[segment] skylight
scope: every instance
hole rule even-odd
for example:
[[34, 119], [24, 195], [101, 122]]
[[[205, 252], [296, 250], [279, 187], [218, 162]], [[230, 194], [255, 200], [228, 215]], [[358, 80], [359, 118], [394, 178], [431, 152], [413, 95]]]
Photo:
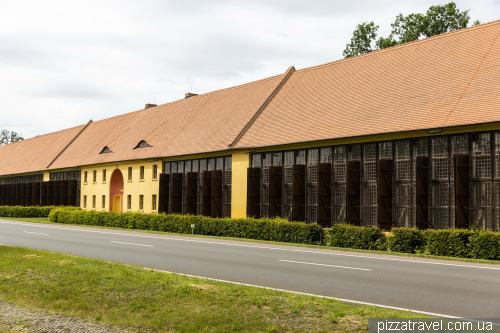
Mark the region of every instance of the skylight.
[[105, 146], [99, 154], [102, 154], [113, 153], [113, 151], [111, 151], [109, 147]]
[[141, 140], [138, 144], [134, 149], [146, 148], [151, 147], [152, 147], [152, 146], [148, 144], [145, 140]]

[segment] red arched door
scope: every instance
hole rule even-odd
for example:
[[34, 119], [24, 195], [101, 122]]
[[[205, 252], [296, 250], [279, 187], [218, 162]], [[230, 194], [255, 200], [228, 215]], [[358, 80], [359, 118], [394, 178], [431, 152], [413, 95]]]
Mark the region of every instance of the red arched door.
[[123, 195], [124, 181], [122, 173], [119, 169], [115, 169], [112, 174], [110, 182], [110, 206], [110, 211], [121, 212], [123, 211]]

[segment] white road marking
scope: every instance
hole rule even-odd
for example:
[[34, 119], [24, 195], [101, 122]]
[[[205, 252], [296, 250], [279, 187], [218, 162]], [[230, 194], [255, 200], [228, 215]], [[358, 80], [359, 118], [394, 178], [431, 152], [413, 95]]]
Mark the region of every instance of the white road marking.
[[[329, 253], [312, 251], [287, 249], [270, 247], [241, 244], [218, 243], [218, 242], [194, 240], [190, 239], [179, 239], [167, 237], [159, 237], [144, 235], [137, 235], [91, 230], [74, 229], [69, 227], [64, 228], [41, 225], [34, 225], [30, 224], [0, 221], [0, 223], [37, 227], [42, 228], [47, 228], [76, 231], [94, 233], [117, 235], [124, 236], [148, 238], [179, 241], [214, 244], [219, 245], [234, 246], [241, 247], [267, 249], [283, 251], [307, 253], [340, 256], [353, 257], [371, 259], [415, 263], [426, 264], [472, 268], [495, 270], [500, 270], [500, 267], [491, 267], [477, 266], [462, 264], [455, 264], [435, 262], [420, 261], [414, 260], [390, 258], [376, 257], [352, 254]], [[324, 250], [329, 250], [329, 248], [325, 246]], [[138, 230], [130, 230], [136, 232], [141, 232]], [[81, 225], [84, 227], [91, 227], [89, 226]], [[185, 235], [185, 237], [189, 237], [189, 235]], [[240, 240], [245, 242], [245, 239]]]
[[23, 231], [21, 232], [26, 233], [32, 234], [45, 235], [50, 235], [48, 234], [35, 232]]
[[224, 283], [253, 287], [270, 290], [272, 290], [294, 294], [328, 299], [337, 300], [343, 302], [377, 307], [401, 311], [409, 311], [409, 312], [427, 315], [434, 317], [451, 318], [463, 318], [447, 315], [410, 309], [390, 306], [373, 303], [364, 302], [321, 295], [287, 290], [263, 286], [230, 281], [218, 279], [186, 274], [179, 273], [173, 272], [150, 268], [143, 268], [149, 270], [189, 277]]
[[116, 241], [111, 241], [109, 242], [120, 244], [133, 245], [138, 246], [151, 247], [155, 247], [152, 245], [141, 244], [133, 243], [122, 242]]
[[302, 264], [313, 265], [322, 266], [339, 268], [350, 269], [367, 271], [371, 271], [371, 269], [369, 269], [350, 267], [345, 266], [331, 265], [326, 264], [314, 263], [305, 262], [286, 260], [277, 260], [281, 262], [297, 263]]

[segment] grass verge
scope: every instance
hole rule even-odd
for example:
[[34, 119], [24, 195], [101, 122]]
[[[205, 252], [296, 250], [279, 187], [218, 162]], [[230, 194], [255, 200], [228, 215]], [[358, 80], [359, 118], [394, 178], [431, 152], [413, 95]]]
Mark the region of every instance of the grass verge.
[[424, 316], [412, 313], [343, 303], [338, 301], [257, 288], [217, 282], [158, 272], [116, 263], [18, 247], [0, 246], [0, 298], [21, 305], [80, 317], [103, 323], [130, 328], [140, 331], [162, 332], [166, 331], [183, 332], [226, 332], [231, 331], [262, 332], [366, 332], [368, 318], [419, 318]]
[[52, 222], [47, 218], [22, 218], [0, 217], [0, 219], [28, 222], [42, 223], [60, 225], [76, 226], [98, 228], [104, 229], [123, 230], [138, 232], [172, 235], [207, 238], [241, 241], [256, 243], [282, 245], [313, 248], [337, 250], [347, 252], [369, 253], [391, 255], [410, 257], [416, 257], [432, 259], [445, 260], [476, 263], [500, 264], [500, 261], [493, 260], [475, 259], [438, 256], [430, 255], [426, 253], [417, 254], [403, 253], [387, 251], [380, 251], [356, 249], [325, 246], [304, 244], [276, 242], [270, 241], [249, 239], [229, 237], [223, 237], [217, 236], [181, 234], [157, 231], [133, 229], [97, 226], [91, 225], [72, 224], [56, 223]]

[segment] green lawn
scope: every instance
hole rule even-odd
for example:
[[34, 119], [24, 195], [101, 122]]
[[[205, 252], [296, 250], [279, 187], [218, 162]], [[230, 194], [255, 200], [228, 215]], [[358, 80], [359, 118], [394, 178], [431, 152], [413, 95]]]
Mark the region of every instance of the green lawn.
[[406, 312], [383, 309], [371, 306], [361, 306], [343, 303], [338, 301], [218, 282], [153, 271], [121, 264], [24, 248], [0, 246], [0, 298], [17, 304], [80, 317], [109, 324], [133, 328], [139, 331], [209, 332], [364, 332], [367, 328], [367, 319], [374, 317], [395, 317], [414, 318], [423, 316]]

